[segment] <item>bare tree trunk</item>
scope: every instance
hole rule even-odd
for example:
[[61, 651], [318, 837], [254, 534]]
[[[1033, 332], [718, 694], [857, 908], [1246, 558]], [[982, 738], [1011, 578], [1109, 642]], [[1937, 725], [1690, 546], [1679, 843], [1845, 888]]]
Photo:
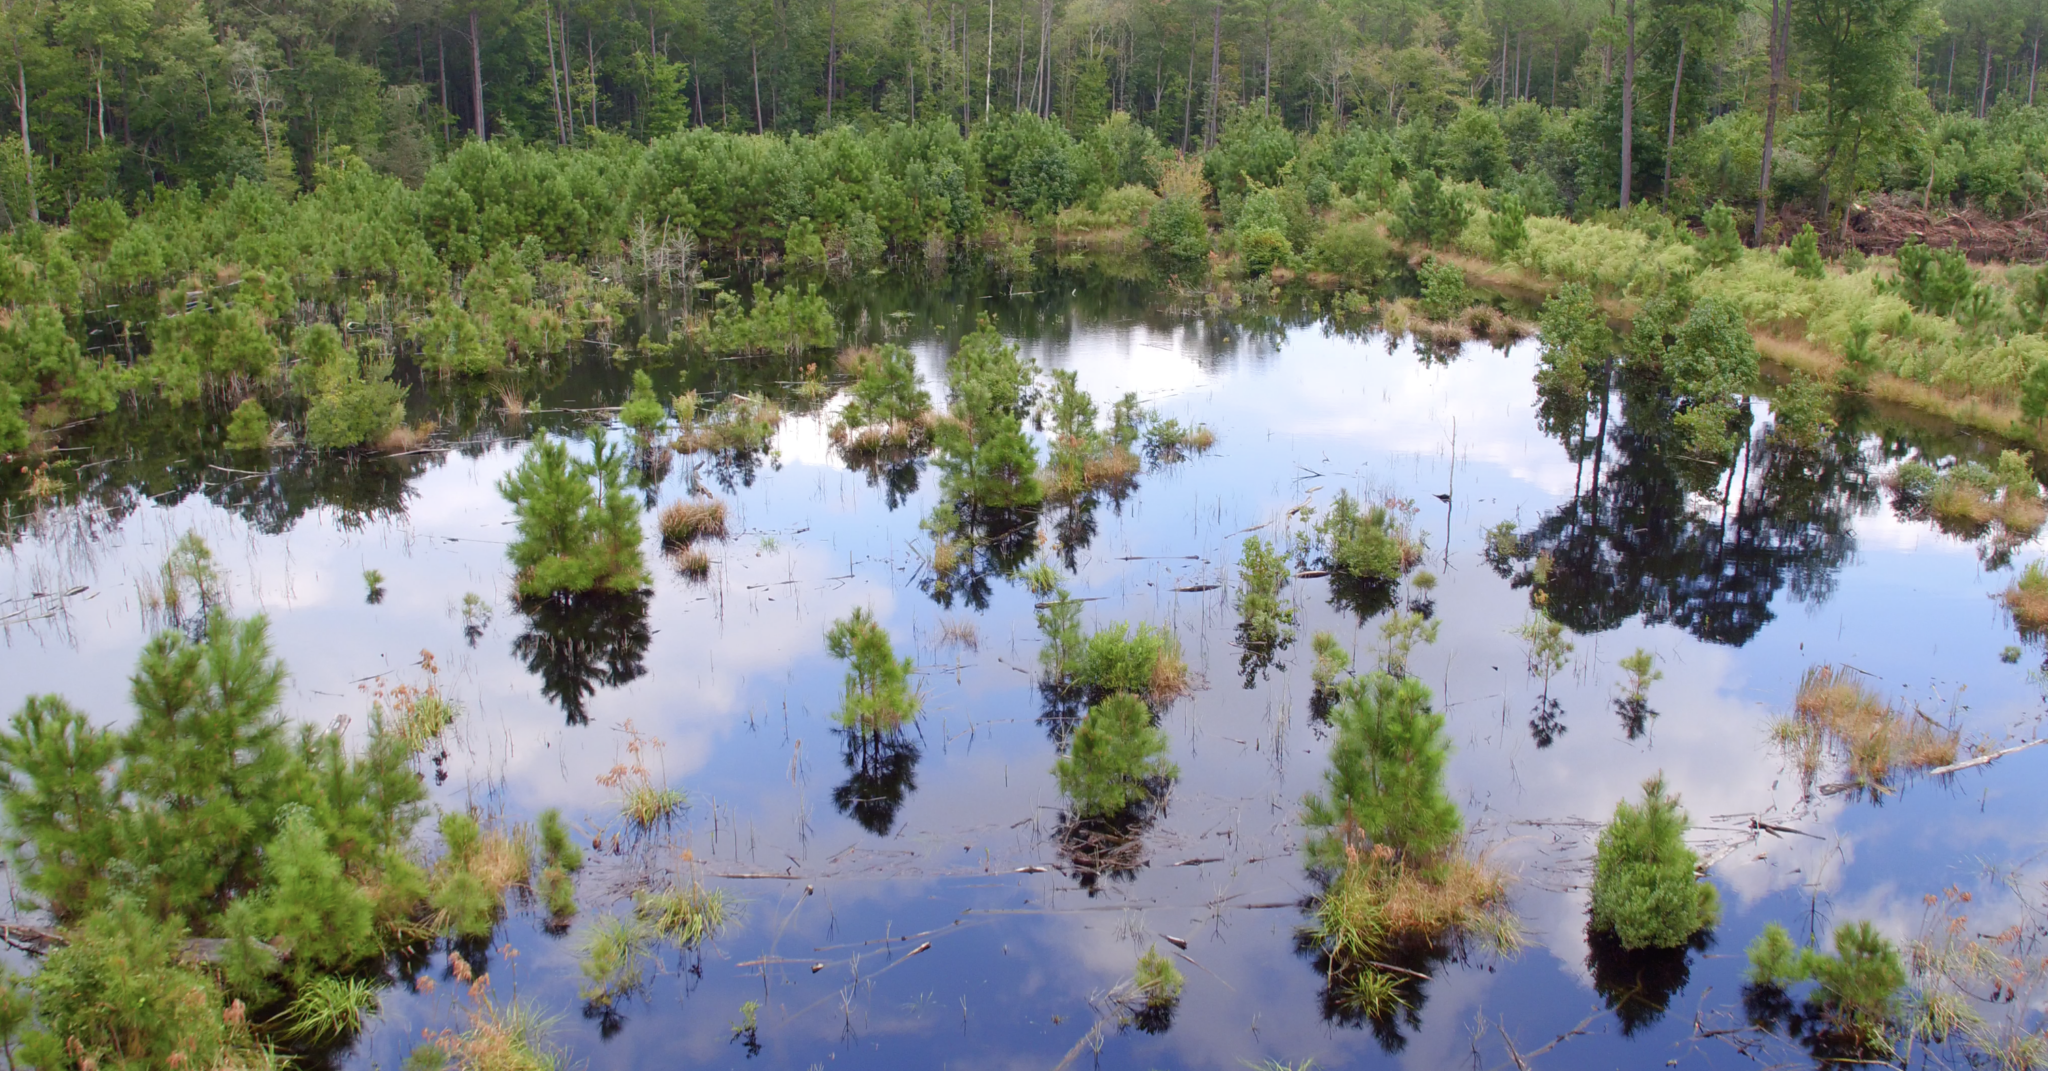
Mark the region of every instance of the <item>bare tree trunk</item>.
[[544, 11], [544, 20], [550, 68], [550, 82], [551, 94], [557, 125], [558, 143], [567, 144], [566, 128], [564, 122], [563, 108], [554, 36], [554, 17], [551, 4]]
[[440, 91], [440, 101], [443, 113], [441, 124], [445, 148], [449, 139], [448, 118], [451, 114], [449, 100], [446, 69], [445, 31], [437, 28], [437, 73]]
[[750, 59], [752, 72], [753, 94], [757, 123], [757, 134], [765, 132], [760, 92], [758, 68], [758, 45], [750, 41]]
[[1625, 210], [1630, 206], [1633, 159], [1633, 122], [1636, 49], [1635, 36], [1635, 1], [1628, 0], [1626, 10], [1626, 37], [1622, 94], [1621, 167], [1619, 198], [1620, 207]]
[[30, 137], [29, 104], [26, 87], [25, 70], [17, 43], [15, 49], [17, 64], [17, 80], [14, 88], [24, 152], [25, 172], [30, 217], [32, 221], [40, 222], [39, 209], [35, 192], [35, 164]]
[[1951, 44], [1951, 53], [1949, 60], [1944, 93], [1943, 109], [1947, 110], [1952, 104], [1953, 77], [1957, 47], [1957, 38], [1952, 35]]
[[1760, 246], [1764, 239], [1764, 229], [1769, 197], [1775, 127], [1782, 74], [1783, 59], [1780, 44], [1781, 22], [1789, 17], [1784, 12], [1787, 0], [1773, 0], [1768, 49], [1769, 79], [1761, 161], [1759, 195], [1752, 241]]
[[985, 60], [985, 96], [983, 117], [985, 122], [992, 109], [992, 85], [994, 0], [989, 0], [987, 30], [987, 48]]
[[593, 83], [593, 91], [589, 100], [590, 113], [589, 126], [594, 132], [598, 126], [598, 94], [596, 90], [596, 69], [594, 51], [594, 30], [591, 24], [586, 23], [586, 42], [587, 72]]
[[475, 128], [480, 141], [488, 141], [487, 126], [483, 94], [483, 80], [481, 71], [479, 17], [477, 10], [472, 8], [469, 13], [470, 38], [472, 66], [472, 88]]
[[2034, 103], [2036, 82], [2038, 71], [2038, 60], [2040, 37], [2037, 33], [2033, 43], [2028, 84], [2028, 106], [2032, 107]]
[[831, 0], [828, 4], [828, 40], [826, 100], [825, 119], [829, 123], [832, 117], [834, 94], [836, 82], [836, 0]]
[[1667, 140], [1665, 148], [1664, 170], [1662, 188], [1664, 196], [1668, 199], [1670, 194], [1672, 163], [1672, 154], [1675, 144], [1675, 128], [1688, 43], [1685, 33], [1680, 29], [1680, 47], [1677, 59], [1667, 125]]
[[1988, 98], [1991, 79], [1992, 51], [1987, 36], [1981, 43], [1983, 58], [1980, 92], [1976, 115], [1980, 119], [1984, 118], [1988, 109]]
[[1220, 37], [1222, 5], [1220, 0], [1213, 6], [1212, 62], [1209, 85], [1205, 129], [1205, 150], [1211, 148], [1216, 144], [1220, 88]]
[[1196, 55], [1196, 39], [1191, 42], [1187, 72], [1184, 82], [1184, 110], [1183, 133], [1181, 140], [1181, 149], [1184, 153], [1188, 148], [1191, 137], [1191, 124], [1193, 87], [1192, 78]]
[[573, 71], [571, 63], [571, 52], [566, 17], [566, 2], [565, 7], [558, 13], [560, 34], [565, 127], [569, 143], [574, 143], [577, 114], [573, 94]]
[[1271, 13], [1269, 8], [1264, 27], [1264, 57], [1262, 63], [1264, 109], [1266, 118], [1271, 118], [1271, 36], [1272, 22]]

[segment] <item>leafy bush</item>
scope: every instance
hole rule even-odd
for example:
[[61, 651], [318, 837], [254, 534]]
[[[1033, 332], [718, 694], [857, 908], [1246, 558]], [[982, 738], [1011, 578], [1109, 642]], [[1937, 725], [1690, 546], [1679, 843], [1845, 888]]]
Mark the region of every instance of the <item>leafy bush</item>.
[[1708, 233], [1697, 240], [1696, 247], [1705, 263], [1714, 267], [1723, 267], [1733, 262], [1743, 254], [1743, 245], [1738, 231], [1734, 213], [1726, 204], [1717, 203], [1705, 213], [1704, 220]]
[[1821, 279], [1825, 272], [1825, 263], [1818, 250], [1818, 235], [1811, 223], [1806, 223], [1781, 252], [1781, 262], [1801, 278], [1812, 280]]
[[1900, 293], [1914, 309], [1945, 316], [1953, 312], [1976, 288], [1976, 276], [1960, 250], [1932, 250], [1914, 236], [1898, 249], [1897, 256], [1898, 269], [1897, 284]]
[[1341, 492], [1316, 528], [1324, 567], [1356, 580], [1387, 585], [1397, 580], [1420, 559], [1421, 546], [1412, 538], [1403, 519], [1387, 506], [1374, 504], [1363, 509], [1348, 492]]
[[1423, 169], [1410, 176], [1405, 196], [1396, 195], [1392, 232], [1401, 240], [1428, 246], [1446, 246], [1464, 231], [1472, 211], [1461, 191], [1445, 185], [1434, 170]]
[[1501, 196], [1498, 205], [1487, 220], [1488, 234], [1493, 244], [1494, 256], [1502, 260], [1509, 259], [1528, 242], [1527, 213], [1523, 198], [1510, 192]]
[[632, 381], [632, 389], [628, 401], [620, 409], [619, 418], [625, 426], [644, 437], [652, 435], [666, 419], [667, 415], [655, 393], [651, 377], [645, 370], [634, 370]]
[[87, 918], [65, 946], [52, 952], [29, 982], [36, 997], [38, 1027], [26, 1036], [20, 1053], [29, 1066], [70, 1069], [87, 1063], [118, 1068], [215, 1067], [237, 1047], [250, 1047], [247, 1037], [231, 1037], [222, 1013], [223, 997], [211, 977], [176, 962], [185, 933], [182, 925], [155, 920], [133, 902], [122, 902]]
[[1177, 272], [1191, 272], [1202, 264], [1209, 252], [1210, 238], [1206, 219], [1199, 204], [1190, 197], [1170, 195], [1151, 208], [1144, 232], [1146, 243], [1170, 267]]
[[562, 440], [537, 436], [518, 468], [499, 482], [499, 493], [512, 504], [517, 521], [517, 537], [508, 549], [520, 593], [534, 598], [565, 592], [637, 590], [648, 583], [640, 548], [639, 507], [627, 484], [621, 455], [599, 439], [592, 442], [592, 457], [588, 461], [572, 458]]
[[1106, 818], [1119, 815], [1141, 802], [1156, 798], [1165, 783], [1177, 776], [1177, 767], [1165, 757], [1170, 747], [1164, 734], [1152, 724], [1152, 714], [1143, 701], [1130, 694], [1113, 694], [1090, 709], [1074, 733], [1067, 754], [1056, 761], [1053, 772], [1076, 818]]
[[1386, 271], [1389, 249], [1376, 224], [1369, 221], [1332, 222], [1317, 236], [1308, 254], [1310, 264], [1320, 270], [1342, 276], [1355, 285], [1370, 286]]
[[1287, 561], [1273, 546], [1257, 536], [1250, 536], [1243, 542], [1239, 566], [1239, 583], [1234, 605], [1239, 616], [1238, 643], [1247, 648], [1275, 649], [1291, 641], [1295, 613], [1293, 608], [1282, 604], [1280, 594], [1291, 574]]
[[1022, 419], [1029, 411], [1035, 366], [1020, 359], [1016, 348], [1004, 343], [987, 323], [963, 339], [947, 369], [952, 400], [950, 418], [938, 425], [935, 436], [940, 453], [938, 461], [948, 496], [976, 508], [1006, 509], [1034, 505], [1043, 498], [1043, 489], [1037, 478], [1037, 449], [1023, 431]]
[[[270, 448], [272, 436], [271, 420], [260, 403], [254, 397], [243, 400], [232, 413], [226, 435], [226, 444], [229, 449], [239, 451], [258, 451]], [[0, 443], [0, 448], [4, 448], [4, 443]]]
[[1142, 622], [1133, 629], [1121, 622], [1090, 634], [1078, 652], [1071, 673], [1071, 685], [1097, 696], [1127, 693], [1142, 696], [1155, 703], [1170, 700], [1186, 692], [1186, 669], [1174, 633]]
[[1185, 985], [1184, 976], [1173, 963], [1152, 946], [1139, 959], [1134, 974], [1133, 984], [1146, 1005], [1155, 1008], [1170, 1006], [1179, 1000]]
[[720, 291], [715, 300], [715, 307], [698, 340], [707, 352], [715, 354], [760, 354], [779, 353], [795, 356], [809, 349], [829, 347], [837, 340], [838, 328], [830, 302], [816, 292], [815, 284], [800, 289], [794, 285], [771, 291], [764, 282], [755, 282], [750, 306], [728, 291]]
[[1463, 270], [1456, 266], [1429, 257], [1416, 269], [1421, 288], [1421, 309], [1425, 317], [1435, 321], [1443, 322], [1451, 320], [1466, 308], [1470, 299]]
[[1698, 857], [1683, 841], [1688, 819], [1659, 776], [1645, 782], [1640, 806], [1622, 800], [1599, 840], [1591, 898], [1591, 926], [1614, 934], [1625, 949], [1682, 947], [1718, 920], [1718, 899], [1713, 885], [1697, 880]]
[[1834, 932], [1835, 951], [1832, 955], [1795, 947], [1782, 925], [1773, 922], [1748, 946], [1749, 980], [1755, 986], [1784, 991], [1810, 979], [1816, 985], [1809, 1006], [1836, 1028], [1867, 1045], [1881, 1044], [1886, 1032], [1898, 1019], [1906, 971], [1895, 947], [1867, 921], [1840, 924]]

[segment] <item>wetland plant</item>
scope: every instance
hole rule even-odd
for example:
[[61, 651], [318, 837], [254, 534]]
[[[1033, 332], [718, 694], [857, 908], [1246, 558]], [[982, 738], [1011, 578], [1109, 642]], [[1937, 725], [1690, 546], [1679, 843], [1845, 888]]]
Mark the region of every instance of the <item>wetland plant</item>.
[[1633, 653], [1620, 659], [1618, 665], [1627, 676], [1620, 694], [1614, 702], [1628, 739], [1633, 740], [1640, 738], [1657, 712], [1648, 705], [1647, 691], [1651, 684], [1663, 678], [1663, 673], [1656, 668], [1656, 656], [1646, 649], [1637, 648]]
[[766, 447], [778, 430], [783, 414], [780, 406], [762, 396], [744, 393], [731, 394], [710, 410], [700, 415], [695, 391], [677, 398], [676, 407], [680, 430], [672, 445], [680, 453], [704, 451], [757, 451]]
[[1155, 461], [1170, 463], [1185, 460], [1188, 456], [1205, 453], [1214, 447], [1216, 439], [1214, 432], [1206, 425], [1198, 424], [1183, 427], [1177, 419], [1170, 419], [1152, 421], [1144, 432], [1144, 448], [1146, 455]]
[[919, 448], [928, 440], [932, 424], [931, 398], [916, 371], [913, 356], [901, 346], [885, 345], [870, 350], [852, 351], [841, 355], [842, 364], [852, 363], [860, 375], [848, 392], [849, 399], [829, 433], [833, 442], [850, 455], [861, 456]]
[[487, 938], [493, 931], [507, 890], [530, 875], [532, 853], [525, 827], [507, 828], [495, 820], [487, 825], [465, 812], [444, 812], [438, 824], [446, 850], [426, 881], [427, 900], [436, 913], [437, 929], [465, 938]]
[[600, 785], [620, 791], [617, 803], [620, 813], [635, 830], [644, 832], [669, 819], [688, 804], [685, 794], [666, 783], [665, 769], [658, 771], [650, 768], [646, 760], [652, 753], [659, 763], [666, 746], [661, 740], [642, 733], [629, 720], [619, 727], [626, 737], [625, 756], [597, 780]]
[[565, 920], [576, 913], [574, 882], [571, 875], [582, 868], [584, 860], [581, 848], [571, 836], [558, 809], [550, 808], [543, 811], [536, 821], [541, 850], [540, 873], [536, 881], [535, 891], [547, 906], [552, 920]]
[[1340, 678], [1349, 673], [1353, 659], [1334, 634], [1327, 631], [1318, 631], [1312, 636], [1311, 645], [1315, 658], [1312, 674], [1311, 713], [1317, 719], [1326, 720], [1337, 695], [1336, 687]]
[[1287, 560], [1273, 545], [1255, 535], [1244, 540], [1239, 563], [1239, 581], [1234, 601], [1238, 616], [1237, 643], [1244, 651], [1241, 663], [1245, 686], [1251, 688], [1259, 671], [1270, 665], [1274, 655], [1294, 642], [1295, 609], [1281, 601], [1281, 592], [1291, 575]]
[[872, 740], [899, 732], [906, 723], [915, 719], [922, 707], [922, 698], [909, 683], [915, 662], [909, 658], [897, 661], [887, 632], [865, 608], [857, 607], [847, 617], [835, 621], [825, 636], [829, 653], [849, 664], [838, 720], [849, 733]]
[[935, 426], [938, 460], [947, 499], [965, 504], [971, 512], [985, 509], [1006, 510], [1037, 505], [1044, 498], [1035, 446], [1024, 433], [1022, 420], [1032, 410], [1035, 364], [1019, 358], [1017, 349], [1004, 342], [987, 321], [963, 339], [948, 366], [950, 412]]
[[1400, 860], [1423, 866], [1450, 855], [1464, 827], [1458, 809], [1443, 788], [1443, 770], [1451, 750], [1442, 715], [1431, 709], [1432, 694], [1420, 681], [1376, 673], [1339, 684], [1339, 700], [1330, 711], [1336, 734], [1321, 791], [1304, 799], [1303, 824], [1314, 831], [1303, 850], [1313, 866], [1335, 870], [1373, 848], [1389, 850]]
[[364, 978], [323, 975], [311, 980], [296, 993], [283, 1014], [286, 1025], [282, 1032], [295, 1040], [314, 1042], [331, 1041], [356, 1034], [377, 1011], [380, 1004], [376, 985]]
[[1393, 584], [1420, 561], [1423, 547], [1408, 531], [1406, 508], [1379, 504], [1363, 506], [1347, 492], [1340, 492], [1325, 516], [1317, 523], [1315, 544], [1319, 548], [1322, 567], [1353, 584], [1384, 592], [1391, 590]]
[[2002, 600], [2022, 634], [2030, 637], [2048, 634], [2048, 560], [2037, 560], [2028, 564], [2018, 577], [2002, 594]]
[[1107, 489], [1114, 493], [1128, 490], [1139, 468], [1139, 460], [1130, 448], [1135, 439], [1136, 428], [1118, 420], [1107, 435], [1095, 425], [1097, 407], [1089, 394], [1078, 387], [1076, 373], [1069, 371], [1050, 372], [1051, 385], [1043, 400], [1040, 417], [1048, 423], [1049, 459], [1041, 480], [1048, 498], [1069, 502], [1089, 492]]
[[622, 424], [643, 439], [650, 439], [668, 417], [656, 394], [650, 374], [643, 370], [635, 370], [632, 377], [632, 386], [628, 401], [619, 409], [619, 418]]
[[252, 397], [243, 400], [232, 413], [227, 429], [225, 443], [230, 450], [242, 452], [255, 452], [269, 450], [274, 444], [273, 423], [258, 400]]
[[1996, 523], [2000, 542], [2007, 545], [2022, 543], [2039, 533], [2048, 517], [2048, 504], [2044, 504], [2040, 484], [2032, 469], [2032, 454], [2005, 450], [1991, 468], [1970, 459], [1941, 470], [1917, 458], [1899, 465], [1886, 480], [1900, 512], [1933, 519], [1945, 532], [1974, 539]]
[[1440, 622], [1426, 617], [1419, 611], [1394, 609], [1381, 624], [1381, 636], [1384, 643], [1383, 666], [1385, 672], [1397, 678], [1408, 676], [1409, 663], [1417, 644], [1433, 644], [1437, 639]]
[[366, 590], [366, 602], [373, 605], [381, 604], [385, 595], [384, 577], [380, 570], [372, 569], [366, 569], [362, 575]]
[[1667, 793], [1661, 774], [1644, 782], [1642, 803], [1619, 802], [1612, 820], [1599, 837], [1591, 896], [1590, 928], [1613, 934], [1624, 949], [1679, 948], [1690, 944], [1718, 921], [1718, 899], [1714, 886], [1698, 878], [1698, 856], [1683, 842], [1688, 820], [1676, 797]]
[[1164, 733], [1153, 724], [1151, 712], [1142, 700], [1130, 694], [1115, 694], [1092, 707], [1074, 732], [1067, 754], [1056, 761], [1053, 772], [1063, 793], [1069, 801], [1072, 816], [1079, 819], [1105, 819], [1118, 817], [1161, 797], [1167, 785], [1178, 775], [1178, 768], [1166, 757], [1170, 746]]
[[727, 507], [723, 500], [712, 497], [704, 497], [675, 502], [663, 508], [658, 517], [658, 525], [664, 544], [673, 551], [686, 548], [700, 539], [723, 540], [727, 535]]
[[701, 581], [708, 577], [712, 563], [708, 553], [700, 547], [688, 547], [671, 551], [667, 556], [669, 562], [679, 575], [690, 581]]
[[1154, 1008], [1169, 1007], [1179, 1000], [1185, 985], [1184, 976], [1171, 961], [1159, 952], [1155, 944], [1138, 961], [1134, 974], [1134, 987], [1146, 1005]]
[[654, 962], [651, 927], [637, 917], [608, 915], [585, 928], [579, 948], [579, 966], [585, 980], [579, 988], [579, 996], [590, 1005], [601, 1008], [608, 1007], [639, 989], [645, 982], [649, 969]]
[[685, 887], [670, 886], [659, 891], [639, 893], [635, 897], [635, 913], [657, 937], [685, 950], [692, 949], [714, 939], [737, 915], [737, 905], [724, 890], [708, 890], [700, 883], [694, 882]]
[[1754, 1010], [1785, 1006], [1794, 987], [1811, 981], [1813, 988], [1804, 1000], [1808, 1028], [1822, 1047], [1847, 1055], [1889, 1054], [1889, 1037], [1899, 1024], [1906, 979], [1905, 967], [1893, 944], [1866, 921], [1840, 924], [1834, 931], [1834, 954], [1795, 946], [1783, 926], [1773, 921], [1749, 946], [1747, 979], [1753, 989], [1778, 1000], [1757, 1000], [1753, 992], [1746, 1001]]
[[640, 553], [639, 506], [627, 485], [622, 456], [599, 439], [592, 440], [592, 458], [588, 461], [572, 458], [562, 440], [538, 436], [518, 467], [497, 485], [502, 496], [512, 504], [517, 521], [517, 537], [508, 550], [520, 594], [532, 598], [596, 591], [632, 592], [645, 587], [648, 579]]
[[1802, 677], [1791, 716], [1779, 719], [1772, 727], [1773, 738], [1797, 766], [1809, 789], [1823, 761], [1832, 756], [1844, 762], [1849, 780], [1844, 786], [1877, 795], [1892, 791], [1890, 783], [1898, 773], [1947, 765], [1958, 757], [1959, 731], [1936, 723], [1917, 711], [1908, 712], [1897, 709], [1845, 667], [1812, 666]]

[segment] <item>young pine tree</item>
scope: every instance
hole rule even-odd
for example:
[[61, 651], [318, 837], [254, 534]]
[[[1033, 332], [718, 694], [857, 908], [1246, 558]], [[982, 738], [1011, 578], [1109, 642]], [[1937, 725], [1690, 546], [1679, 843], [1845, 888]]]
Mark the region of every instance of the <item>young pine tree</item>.
[[1688, 821], [1676, 797], [1667, 793], [1661, 774], [1643, 783], [1643, 801], [1637, 806], [1623, 800], [1598, 841], [1591, 901], [1591, 927], [1614, 934], [1626, 949], [1682, 947], [1718, 920], [1718, 899], [1713, 885], [1697, 880], [1697, 856], [1682, 840]]
[[657, 398], [651, 378], [645, 370], [634, 370], [631, 393], [627, 402], [621, 408], [619, 414], [622, 423], [641, 437], [650, 437], [659, 428], [666, 418], [666, 413]]
[[951, 418], [940, 425], [936, 437], [940, 453], [937, 461], [948, 497], [974, 508], [1009, 509], [1037, 505], [1044, 493], [1038, 479], [1037, 449], [1023, 431], [1023, 418], [1030, 411], [1035, 366], [1018, 358], [1016, 348], [1003, 343], [991, 325], [986, 324], [963, 340], [950, 365]]
[[914, 664], [909, 658], [897, 662], [887, 633], [865, 608], [857, 608], [846, 618], [836, 621], [827, 632], [827, 648], [834, 657], [850, 662], [839, 720], [850, 732], [871, 738], [898, 731], [904, 723], [915, 718], [921, 706], [921, 699], [908, 683]]
[[1336, 868], [1345, 864], [1348, 850], [1383, 845], [1411, 861], [1426, 863], [1455, 847], [1462, 828], [1462, 817], [1443, 787], [1443, 772], [1450, 750], [1442, 715], [1431, 710], [1431, 691], [1417, 680], [1376, 673], [1339, 684], [1339, 700], [1330, 713], [1337, 732], [1322, 792], [1304, 799], [1304, 824], [1319, 832], [1305, 847], [1314, 865]]
[[10, 862], [23, 888], [60, 921], [74, 918], [96, 903], [117, 848], [115, 838], [118, 802], [113, 786], [113, 766], [121, 743], [115, 735], [92, 726], [86, 717], [55, 696], [33, 696], [14, 714], [0, 740], [0, 805], [4, 807]]
[[326, 834], [307, 807], [295, 805], [287, 807], [265, 852], [262, 892], [251, 898], [259, 923], [258, 932], [270, 936], [274, 944], [287, 954], [285, 964], [294, 981], [302, 983], [325, 971], [358, 962], [377, 951], [371, 900], [357, 884], [347, 880], [342, 862], [331, 849]]
[[1177, 767], [1167, 758], [1168, 742], [1165, 734], [1152, 724], [1152, 713], [1140, 699], [1128, 694], [1116, 694], [1090, 709], [1075, 732], [1067, 755], [1057, 760], [1053, 771], [1077, 818], [1109, 818], [1153, 797], [1156, 786], [1179, 775]]
[[621, 454], [594, 439], [592, 460], [585, 462], [570, 457], [565, 443], [539, 436], [517, 469], [498, 483], [500, 492], [514, 507], [519, 535], [507, 552], [514, 564], [520, 593], [531, 598], [596, 590], [631, 591], [648, 582], [640, 547], [639, 508], [628, 488]]

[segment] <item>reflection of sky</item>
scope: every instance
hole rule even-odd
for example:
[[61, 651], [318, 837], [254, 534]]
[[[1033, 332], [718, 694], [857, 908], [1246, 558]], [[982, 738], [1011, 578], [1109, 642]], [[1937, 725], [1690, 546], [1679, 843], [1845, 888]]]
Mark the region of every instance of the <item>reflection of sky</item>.
[[[592, 697], [590, 726], [566, 728], [509, 646], [520, 630], [502, 557], [510, 516], [493, 485], [517, 460], [509, 447], [449, 459], [418, 477], [408, 516], [347, 532], [319, 514], [272, 538], [199, 501], [141, 510], [94, 547], [35, 537], [14, 548], [2, 596], [87, 584], [67, 619], [9, 633], [0, 703], [57, 690], [107, 721], [125, 716], [125, 676], [143, 636], [138, 592], [178, 533], [200, 531], [232, 578], [235, 610], [269, 612], [297, 716], [363, 724], [362, 685], [417, 679], [420, 651], [431, 650], [464, 708], [439, 802], [476, 800], [520, 816], [558, 805], [587, 830], [612, 822], [597, 776], [620, 758], [625, 721], [665, 741], [661, 764], [694, 801], [686, 823], [643, 857], [598, 855], [582, 892], [587, 916], [649, 870], [678, 869], [684, 846], [708, 873], [799, 873], [803, 880], [727, 879], [749, 918], [705, 957], [702, 976], [665, 974], [609, 1041], [571, 1011], [561, 1038], [590, 1067], [742, 1063], [726, 1029], [744, 999], [762, 1000], [762, 1061], [776, 1066], [1052, 1066], [1084, 1038], [1090, 994], [1110, 987], [1162, 932], [1189, 939], [1188, 992], [1172, 1030], [1159, 1038], [1111, 1034], [1102, 1055], [1110, 1066], [1233, 1067], [1268, 1056], [1334, 1066], [1373, 1061], [1370, 1035], [1320, 1022], [1315, 971], [1292, 947], [1292, 903], [1311, 889], [1295, 858], [1297, 800], [1317, 785], [1325, 745], [1307, 719], [1309, 633], [1330, 628], [1370, 663], [1379, 634], [1325, 605], [1320, 581], [1297, 581], [1301, 639], [1269, 681], [1241, 689], [1227, 592], [1174, 593], [1172, 587], [1229, 580], [1244, 531], [1346, 489], [1414, 498], [1428, 542], [1442, 636], [1414, 664], [1450, 715], [1452, 788], [1486, 849], [1520, 875], [1516, 901], [1531, 947], [1514, 961], [1447, 965], [1428, 987], [1421, 1028], [1395, 1063], [1417, 1069], [1468, 1060], [1475, 1017], [1502, 1019], [1527, 1050], [1596, 1010], [1582, 932], [1592, 827], [1657, 771], [1684, 797], [1709, 851], [1733, 845], [1752, 814], [1812, 833], [1740, 844], [1715, 866], [1728, 920], [1667, 1022], [1628, 1043], [1598, 1019], [1572, 1059], [1638, 1066], [1676, 1056], [1702, 993], [1717, 1008], [1735, 998], [1740, 948], [1768, 917], [1874, 917], [1900, 937], [1918, 922], [1920, 895], [2038, 847], [2032, 753], [1945, 786], [1918, 784], [1878, 808], [1837, 798], [1810, 805], [1767, 747], [1767, 729], [1809, 664], [1840, 661], [1872, 672], [1882, 688], [1941, 717], [1957, 705], [1972, 738], [2031, 735], [2038, 701], [2021, 668], [1997, 661], [2011, 631], [1991, 598], [2008, 576], [1982, 572], [1973, 548], [1883, 510], [1857, 518], [1857, 550], [1820, 606], [1775, 596], [1772, 621], [1741, 649], [1703, 644], [1669, 625], [1578, 637], [1570, 666], [1550, 687], [1565, 711], [1566, 734], [1538, 750], [1525, 727], [1537, 693], [1514, 635], [1530, 603], [1479, 560], [1480, 531], [1505, 517], [1526, 526], [1571, 495], [1581, 474], [1530, 417], [1534, 342], [1429, 365], [1408, 349], [1298, 329], [1280, 341], [1159, 322], [1098, 326], [1076, 322], [1025, 350], [1045, 367], [1073, 369], [1104, 411], [1123, 390], [1220, 436], [1211, 456], [1147, 475], [1121, 510], [1105, 505], [1074, 584], [1092, 623], [1143, 619], [1173, 626], [1205, 687], [1164, 717], [1183, 776], [1147, 842], [1149, 867], [1088, 897], [1057, 872], [1019, 876], [1016, 867], [1057, 863], [1051, 743], [1034, 721], [1036, 640], [1027, 594], [1000, 583], [986, 613], [936, 608], [914, 584], [935, 474], [901, 511], [832, 460], [822, 418], [792, 417], [775, 442], [781, 465], [731, 498], [733, 530], [706, 585], [683, 583], [657, 560], [645, 676]], [[919, 665], [927, 700], [915, 788], [888, 838], [870, 836], [834, 810], [830, 790], [846, 776], [830, 725], [843, 671], [824, 654], [823, 629], [856, 605], [873, 608]], [[508, 927], [523, 956], [495, 978], [555, 1007], [574, 1008], [573, 939], [547, 938], [522, 917]], [[1665, 676], [1650, 692], [1659, 716], [1645, 740], [1627, 741], [1611, 708], [1620, 658], [1640, 645], [1656, 652]], [[395, 1064], [421, 1028], [448, 1024], [451, 987], [429, 997], [389, 999], [387, 1020], [362, 1043], [363, 1063]], [[474, 650], [463, 643], [457, 608], [467, 591], [487, 599], [495, 617]], [[936, 647], [944, 619], [973, 619], [979, 651]], [[363, 569], [385, 574], [384, 603], [363, 602]], [[927, 379], [937, 381], [944, 354], [914, 344]], [[870, 941], [856, 978], [847, 945]], [[660, 498], [682, 495], [681, 460]]]

